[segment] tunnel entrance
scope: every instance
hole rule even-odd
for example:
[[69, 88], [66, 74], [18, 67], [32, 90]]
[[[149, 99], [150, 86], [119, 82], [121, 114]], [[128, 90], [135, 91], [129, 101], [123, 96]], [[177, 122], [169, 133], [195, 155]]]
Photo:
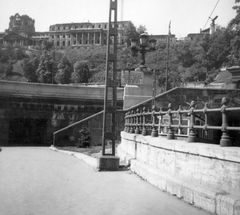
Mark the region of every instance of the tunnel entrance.
[[9, 121], [9, 145], [24, 146], [43, 146], [47, 144], [46, 141], [47, 121], [47, 119], [42, 119], [22, 118], [14, 118]]

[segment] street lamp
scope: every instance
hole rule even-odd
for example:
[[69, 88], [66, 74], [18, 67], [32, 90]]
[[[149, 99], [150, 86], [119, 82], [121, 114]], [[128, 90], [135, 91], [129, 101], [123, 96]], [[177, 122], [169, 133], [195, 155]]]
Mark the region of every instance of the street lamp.
[[149, 41], [149, 35], [146, 33], [142, 33], [139, 38], [140, 45], [139, 47], [137, 46], [138, 42], [138, 39], [131, 39], [131, 47], [132, 53], [137, 54], [139, 51], [141, 54], [141, 67], [146, 67], [145, 64], [145, 54], [146, 52], [150, 52], [155, 50], [156, 42], [156, 40], [154, 39], [150, 39]]

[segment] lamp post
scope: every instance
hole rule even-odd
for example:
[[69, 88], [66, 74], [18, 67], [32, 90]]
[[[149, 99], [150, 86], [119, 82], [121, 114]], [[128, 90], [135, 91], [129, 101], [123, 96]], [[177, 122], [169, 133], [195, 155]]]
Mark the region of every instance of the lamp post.
[[138, 44], [138, 39], [131, 39], [131, 49], [133, 53], [137, 53], [140, 52], [141, 54], [141, 60], [140, 67], [146, 67], [145, 64], [145, 54], [148, 52], [154, 51], [155, 49], [156, 44], [156, 40], [154, 39], [150, 39], [149, 41], [149, 35], [146, 33], [142, 33], [139, 38], [140, 46], [136, 45]]

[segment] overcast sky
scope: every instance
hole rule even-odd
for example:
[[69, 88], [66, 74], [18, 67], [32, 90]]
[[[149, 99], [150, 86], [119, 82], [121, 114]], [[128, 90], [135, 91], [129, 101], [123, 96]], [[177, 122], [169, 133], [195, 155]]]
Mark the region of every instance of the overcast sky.
[[[228, 24], [231, 19], [235, 17], [236, 13], [232, 8], [235, 4], [235, 0], [123, 0], [125, 1], [118, 0], [118, 21], [120, 21], [123, 14], [123, 21], [131, 20], [135, 26], [145, 25], [149, 34], [167, 34], [169, 23], [171, 19], [171, 33], [176, 35], [178, 37], [183, 37], [190, 33], [199, 33], [200, 29], [208, 28], [211, 22], [208, 18], [212, 12], [211, 19], [218, 15], [216, 22], [215, 23], [224, 27]], [[8, 28], [10, 16], [17, 14], [22, 15], [27, 15], [34, 19], [35, 19], [35, 27], [36, 31], [48, 31], [50, 25], [62, 23], [81, 22], [108, 22], [110, 0], [26, 0], [0, 0], [0, 32], [2, 32]], [[121, 11], [121, 7], [123, 4], [123, 13]], [[205, 25], [208, 20], [207, 26]]]

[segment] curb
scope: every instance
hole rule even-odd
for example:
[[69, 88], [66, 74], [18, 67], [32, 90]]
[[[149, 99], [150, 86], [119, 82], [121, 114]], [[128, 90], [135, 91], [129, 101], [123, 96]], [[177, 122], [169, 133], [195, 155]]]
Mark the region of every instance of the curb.
[[93, 157], [85, 155], [85, 154], [77, 152], [73, 152], [69, 151], [61, 150], [58, 149], [53, 146], [51, 146], [48, 148], [54, 151], [59, 152], [73, 156], [81, 160], [90, 166], [97, 170], [97, 159]]

